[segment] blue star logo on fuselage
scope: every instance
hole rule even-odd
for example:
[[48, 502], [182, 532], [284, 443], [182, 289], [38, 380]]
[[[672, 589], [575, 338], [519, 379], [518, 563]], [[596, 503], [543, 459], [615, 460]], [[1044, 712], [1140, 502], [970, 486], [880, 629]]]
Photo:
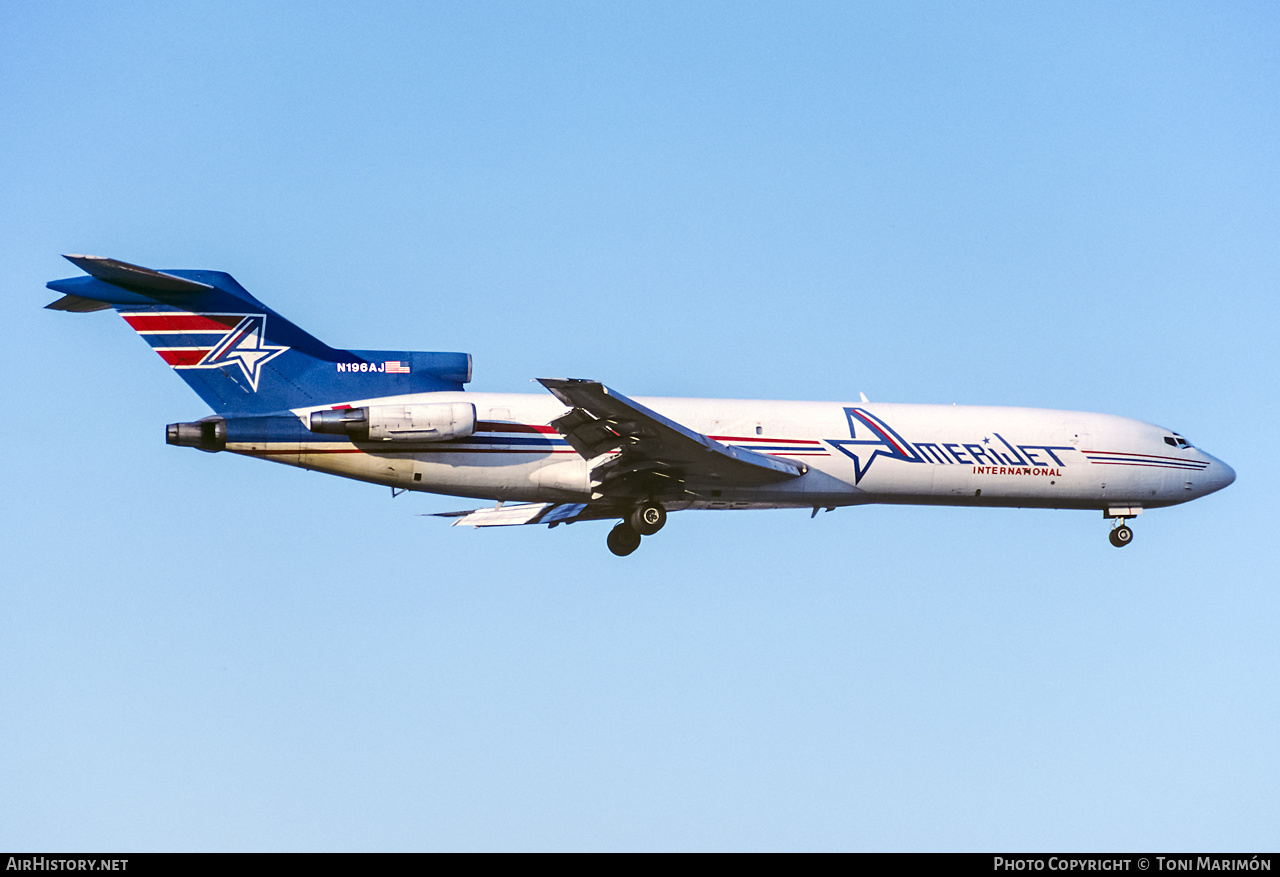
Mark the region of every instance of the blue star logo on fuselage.
[[[855, 485], [866, 475], [875, 459], [881, 457], [914, 463], [925, 462], [913, 446], [884, 422], [865, 409], [849, 407], [844, 409], [849, 425], [851, 439], [827, 440], [830, 444], [854, 461]], [[858, 425], [869, 437], [862, 439], [857, 438]]]

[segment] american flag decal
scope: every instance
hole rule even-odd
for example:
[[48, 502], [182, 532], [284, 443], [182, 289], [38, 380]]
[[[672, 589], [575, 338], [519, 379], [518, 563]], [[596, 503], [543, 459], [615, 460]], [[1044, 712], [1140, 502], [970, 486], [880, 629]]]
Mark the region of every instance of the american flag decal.
[[388, 374], [410, 374], [410, 368], [405, 364], [400, 361], [385, 361], [384, 366], [384, 372]]

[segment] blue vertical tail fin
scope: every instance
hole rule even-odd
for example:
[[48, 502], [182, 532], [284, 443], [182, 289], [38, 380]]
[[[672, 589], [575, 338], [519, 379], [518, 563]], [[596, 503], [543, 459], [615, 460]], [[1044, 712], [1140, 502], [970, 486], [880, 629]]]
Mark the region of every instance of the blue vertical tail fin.
[[102, 257], [70, 255], [66, 258], [90, 275], [48, 282], [47, 287], [65, 295], [47, 308], [82, 313], [112, 308], [219, 414], [256, 414], [391, 395], [461, 389], [471, 378], [471, 356], [463, 353], [350, 350], [334, 349], [308, 334], [254, 298], [227, 273], [201, 270], [157, 271]]

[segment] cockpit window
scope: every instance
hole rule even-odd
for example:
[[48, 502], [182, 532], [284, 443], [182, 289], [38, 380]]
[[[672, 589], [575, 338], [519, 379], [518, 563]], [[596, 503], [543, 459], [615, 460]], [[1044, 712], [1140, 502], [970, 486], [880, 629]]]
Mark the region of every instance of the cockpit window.
[[1170, 436], [1166, 436], [1164, 440], [1166, 444], [1182, 449], [1187, 449], [1192, 448], [1191, 443], [1181, 436], [1176, 433]]

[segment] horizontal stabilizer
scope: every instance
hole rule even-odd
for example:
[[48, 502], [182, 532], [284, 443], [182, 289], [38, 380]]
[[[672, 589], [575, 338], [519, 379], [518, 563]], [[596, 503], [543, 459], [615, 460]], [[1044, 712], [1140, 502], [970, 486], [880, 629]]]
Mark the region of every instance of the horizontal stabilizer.
[[166, 293], [207, 292], [215, 288], [207, 284], [108, 258], [84, 255], [63, 255], [67, 260], [99, 280], [132, 289]]
[[45, 306], [48, 309], [77, 313], [86, 313], [112, 308], [110, 303], [71, 294], [66, 294], [61, 298]]

